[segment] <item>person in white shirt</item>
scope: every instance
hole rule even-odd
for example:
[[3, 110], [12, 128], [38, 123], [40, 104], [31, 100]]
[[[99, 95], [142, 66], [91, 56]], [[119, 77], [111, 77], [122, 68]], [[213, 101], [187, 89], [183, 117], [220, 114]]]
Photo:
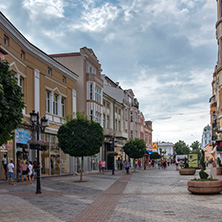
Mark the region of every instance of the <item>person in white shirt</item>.
[[13, 181], [15, 169], [14, 168], [13, 160], [12, 159], [8, 165], [8, 172], [9, 176], [8, 174], [8, 180], [9, 184], [10, 184], [14, 185]]
[[31, 180], [32, 170], [33, 172], [33, 167], [30, 160], [29, 162], [28, 160], [28, 164], [29, 174], [28, 172], [29, 183], [32, 184]]

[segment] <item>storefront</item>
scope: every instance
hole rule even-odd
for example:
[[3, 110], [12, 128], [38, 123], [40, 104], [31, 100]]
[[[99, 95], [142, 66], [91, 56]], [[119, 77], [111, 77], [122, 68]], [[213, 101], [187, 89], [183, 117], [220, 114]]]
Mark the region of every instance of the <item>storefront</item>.
[[58, 140], [57, 135], [51, 134], [41, 134], [41, 140], [45, 141], [49, 143], [49, 147], [48, 150], [44, 151], [41, 151], [41, 161], [40, 159], [41, 167], [41, 172], [42, 176], [61, 175], [66, 174], [70, 174], [70, 157], [69, 155], [64, 153], [58, 146]]

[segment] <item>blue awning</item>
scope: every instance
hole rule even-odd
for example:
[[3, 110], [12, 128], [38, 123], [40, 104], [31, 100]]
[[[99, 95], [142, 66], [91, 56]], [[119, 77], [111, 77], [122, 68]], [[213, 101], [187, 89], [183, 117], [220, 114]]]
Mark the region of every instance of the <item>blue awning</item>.
[[146, 154], [150, 154], [149, 155], [153, 153], [153, 151], [146, 150]]

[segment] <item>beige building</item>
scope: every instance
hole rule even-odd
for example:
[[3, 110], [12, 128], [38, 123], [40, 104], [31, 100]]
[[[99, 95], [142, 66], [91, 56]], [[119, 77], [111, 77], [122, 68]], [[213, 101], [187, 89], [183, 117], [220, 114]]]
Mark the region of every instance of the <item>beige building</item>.
[[[101, 76], [101, 65], [95, 54], [92, 49], [86, 47], [80, 48], [80, 52], [69, 53], [59, 54], [55, 54], [49, 55], [53, 58], [60, 63], [74, 72], [78, 74], [79, 77], [76, 85], [77, 89], [77, 111], [82, 112], [87, 115], [89, 119], [93, 120], [101, 124], [102, 127], [103, 117], [103, 80]], [[100, 158], [100, 154], [90, 157], [85, 158], [84, 171], [98, 170], [98, 162]], [[76, 157], [76, 170], [79, 171], [80, 167], [81, 159]]]
[[[63, 117], [71, 114], [76, 111], [76, 83], [78, 76], [72, 71], [62, 65], [50, 57], [32, 44], [18, 31], [2, 13], [0, 13], [0, 57], [7, 60], [9, 62], [11, 69], [16, 75], [18, 79], [18, 83], [21, 87], [24, 94], [25, 109], [23, 111], [23, 115], [22, 124], [15, 130], [15, 137], [13, 141], [9, 141], [5, 146], [0, 147], [0, 159], [6, 153], [8, 161], [13, 158], [16, 168], [18, 161], [24, 160], [32, 160], [35, 156], [35, 151], [29, 149], [28, 140], [35, 137], [30, 119], [30, 113], [34, 110], [39, 113], [41, 117], [45, 116], [49, 121], [49, 125], [46, 129], [45, 133], [40, 135], [41, 140], [49, 142], [49, 150], [41, 152], [41, 171], [42, 175], [68, 174], [73, 172], [73, 158], [70, 157], [62, 152], [62, 150], [58, 147], [57, 134], [57, 130], [63, 122]], [[2, 177], [2, 168], [1, 170], [1, 179]]]

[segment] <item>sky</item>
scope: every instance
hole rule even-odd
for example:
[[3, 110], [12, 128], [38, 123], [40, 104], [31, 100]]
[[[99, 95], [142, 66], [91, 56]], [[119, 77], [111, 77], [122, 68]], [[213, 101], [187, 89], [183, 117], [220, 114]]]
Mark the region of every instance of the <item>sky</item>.
[[132, 89], [139, 102], [140, 110], [144, 114], [145, 119], [153, 121], [153, 141], [162, 141], [175, 143], [179, 140], [183, 140], [189, 145], [196, 140], [201, 141], [203, 129], [210, 121], [210, 110], [209, 99], [211, 95], [211, 84], [214, 68], [217, 62], [217, 45], [215, 32], [216, 16], [216, 1], [210, 0], [115, 0], [109, 1], [99, 0], [0, 0], [0, 10], [23, 35], [33, 44], [48, 54], [74, 52], [85, 46], [93, 49], [102, 66], [103, 73], [110, 77], [113, 81], [120, 82], [120, 86], [124, 89]]

